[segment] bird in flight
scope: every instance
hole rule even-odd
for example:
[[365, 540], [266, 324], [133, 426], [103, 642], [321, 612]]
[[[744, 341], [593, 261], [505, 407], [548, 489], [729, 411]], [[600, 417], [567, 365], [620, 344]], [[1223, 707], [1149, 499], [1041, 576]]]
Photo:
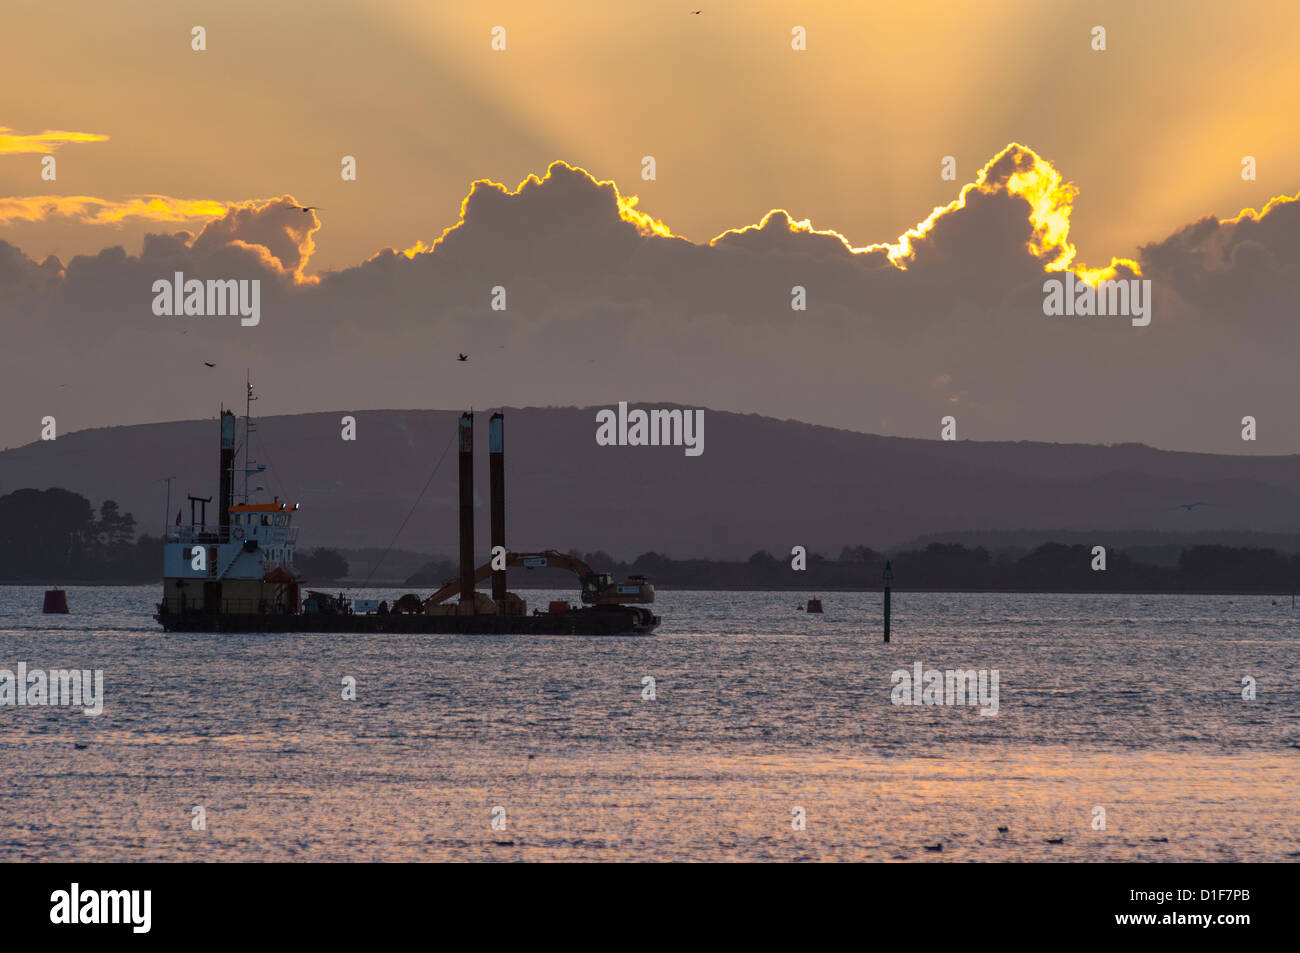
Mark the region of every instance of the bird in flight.
[[215, 363], [208, 362], [204, 361], [205, 366], [210, 368], [215, 367]]
[[1183, 504], [1179, 504], [1176, 508], [1184, 509], [1190, 512], [1194, 508], [1203, 505], [1210, 505], [1205, 502], [1193, 502], [1195, 503]]
[[316, 206], [305, 206], [293, 205], [292, 208], [302, 211], [305, 213], [320, 209]]
[[458, 353], [458, 362], [468, 362], [468, 356], [463, 353]]
[[702, 12], [702, 10], [698, 10], [694, 11], [690, 11], [691, 15], [700, 15]]

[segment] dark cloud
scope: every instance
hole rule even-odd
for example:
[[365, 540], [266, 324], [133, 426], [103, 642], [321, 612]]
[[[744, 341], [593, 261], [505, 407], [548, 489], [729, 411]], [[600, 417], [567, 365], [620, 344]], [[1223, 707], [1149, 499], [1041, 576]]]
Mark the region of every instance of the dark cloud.
[[[1042, 167], [1037, 156], [1017, 145], [996, 158], [955, 203], [906, 244], [855, 249], [836, 233], [777, 212], [704, 245], [666, 235], [613, 187], [560, 163], [515, 190], [475, 182], [458, 223], [431, 226], [427, 244], [409, 254], [387, 248], [355, 267], [305, 279], [318, 219], [295, 209], [292, 197], [242, 204], [198, 231], [148, 235], [138, 257], [120, 248], [41, 265], [0, 241], [0, 320], [5, 330], [0, 446], [34, 440], [40, 415], [58, 412], [66, 428], [210, 415], [217, 401], [238, 399], [245, 367], [252, 370], [269, 412], [371, 408], [667, 402], [803, 419], [853, 429], [935, 437], [941, 415], [955, 414], [960, 438], [1150, 443], [1188, 449], [1291, 451], [1300, 439], [1300, 422], [1292, 422], [1300, 201], [1278, 201], [1257, 217], [1196, 222], [1140, 251], [1141, 274], [1153, 282], [1152, 325], [1136, 329], [1124, 318], [1048, 318], [1042, 313], [1044, 265], [1065, 255], [1068, 247], [1034, 220], [1034, 198], [1016, 183]], [[197, 278], [261, 279], [262, 324], [246, 329], [230, 318], [161, 318], [151, 314], [151, 283], [178, 270]], [[1244, 446], [1237, 436], [1245, 413], [1261, 419], [1261, 444]], [[806, 288], [808, 311], [791, 310], [791, 288]], [[508, 310], [491, 310], [492, 288], [506, 288]], [[1073, 188], [1056, 178], [1041, 184], [1068, 200]], [[55, 394], [55, 377], [75, 385]]]
[[1212, 216], [1186, 226], [1161, 242], [1144, 245], [1141, 250], [1144, 272], [1205, 312], [1230, 319], [1224, 329], [1244, 328], [1256, 331], [1294, 325], [1300, 293], [1300, 202], [1299, 197], [1273, 200], [1262, 213], [1245, 212], [1237, 218], [1223, 222]]
[[246, 204], [233, 208], [223, 217], [207, 223], [192, 243], [192, 249], [198, 256], [222, 249], [234, 242], [265, 250], [269, 260], [280, 270], [297, 275], [305, 267], [314, 249], [312, 234], [320, 228], [320, 223], [314, 211], [304, 212], [290, 195], [267, 202]]

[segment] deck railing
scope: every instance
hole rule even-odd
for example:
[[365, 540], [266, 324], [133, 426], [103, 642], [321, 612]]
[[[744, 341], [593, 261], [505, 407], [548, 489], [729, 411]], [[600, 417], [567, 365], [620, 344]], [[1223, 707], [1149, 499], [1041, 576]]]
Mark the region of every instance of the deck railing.
[[288, 608], [271, 600], [249, 599], [234, 599], [222, 598], [219, 602], [219, 609], [215, 610], [208, 609], [201, 594], [193, 597], [166, 596], [162, 601], [165, 613], [174, 615], [218, 611], [223, 614], [252, 614], [275, 615], [295, 614]]
[[176, 543], [222, 543], [229, 542], [229, 536], [230, 528], [217, 525], [194, 524], [169, 527], [166, 534], [166, 541]]
[[297, 542], [299, 527], [287, 526], [271, 526], [261, 525], [250, 528], [195, 524], [169, 527], [166, 532], [166, 542], [175, 543], [230, 543], [232, 530], [243, 530], [246, 535], [234, 537], [236, 541], [251, 537], [256, 538], [263, 544], [276, 544], [280, 545]]

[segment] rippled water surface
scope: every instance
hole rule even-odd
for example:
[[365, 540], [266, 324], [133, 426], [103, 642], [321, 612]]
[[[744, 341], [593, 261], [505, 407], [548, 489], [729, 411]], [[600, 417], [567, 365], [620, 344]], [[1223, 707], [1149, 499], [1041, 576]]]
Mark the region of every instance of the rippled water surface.
[[[647, 638], [164, 634], [150, 616], [158, 587], [69, 589], [69, 616], [42, 615], [40, 588], [0, 586], [0, 667], [103, 669], [105, 700], [99, 718], [62, 708], [0, 706], [0, 858], [8, 860], [441, 860], [445, 859], [738, 860], [1295, 860], [1300, 854], [1295, 792], [1300, 755], [1299, 608], [1269, 597], [958, 594], [895, 594], [893, 643], [880, 643], [880, 594], [822, 593], [824, 616], [795, 611], [801, 596], [788, 593], [660, 592], [661, 630]], [[998, 714], [983, 717], [976, 707], [892, 705], [891, 672], [926, 667], [998, 670]], [[533, 606], [571, 593], [523, 592]], [[346, 676], [356, 678], [356, 701], [341, 698]], [[206, 831], [191, 827], [196, 805], [205, 808]], [[1245, 677], [1255, 679], [1257, 698], [1242, 699]], [[496, 808], [504, 809], [504, 830], [491, 827]], [[392, 590], [352, 593], [392, 599]], [[807, 829], [791, 826], [801, 807]]]

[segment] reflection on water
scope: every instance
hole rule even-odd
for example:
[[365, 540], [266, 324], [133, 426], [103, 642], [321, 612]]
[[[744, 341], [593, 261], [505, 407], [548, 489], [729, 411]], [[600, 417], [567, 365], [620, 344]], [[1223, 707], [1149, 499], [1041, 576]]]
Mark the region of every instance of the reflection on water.
[[[158, 587], [69, 589], [70, 616], [44, 616], [37, 587], [0, 588], [0, 667], [104, 669], [104, 714], [96, 719], [62, 709], [0, 707], [0, 859], [366, 860], [429, 859], [1293, 860], [1300, 852], [1292, 799], [1300, 753], [1296, 612], [1265, 597], [894, 594], [892, 644], [880, 644], [880, 595], [821, 593], [825, 616], [805, 616], [794, 593], [660, 593], [661, 633], [640, 639], [407, 636], [163, 634], [149, 616]], [[999, 714], [985, 718], [974, 708], [891, 705], [891, 673], [920, 661], [926, 669], [998, 669]], [[207, 831], [190, 829], [195, 805], [206, 809]], [[572, 593], [525, 592], [533, 606]], [[357, 701], [342, 700], [343, 677], [356, 678]], [[791, 830], [794, 808], [805, 808], [807, 830]], [[505, 808], [506, 829], [491, 829], [491, 810]], [[1256, 699], [1242, 700], [1245, 676], [1256, 679]], [[642, 700], [645, 675], [655, 678], [655, 700]], [[1098, 806], [1105, 810], [1105, 829], [1093, 829]]]

